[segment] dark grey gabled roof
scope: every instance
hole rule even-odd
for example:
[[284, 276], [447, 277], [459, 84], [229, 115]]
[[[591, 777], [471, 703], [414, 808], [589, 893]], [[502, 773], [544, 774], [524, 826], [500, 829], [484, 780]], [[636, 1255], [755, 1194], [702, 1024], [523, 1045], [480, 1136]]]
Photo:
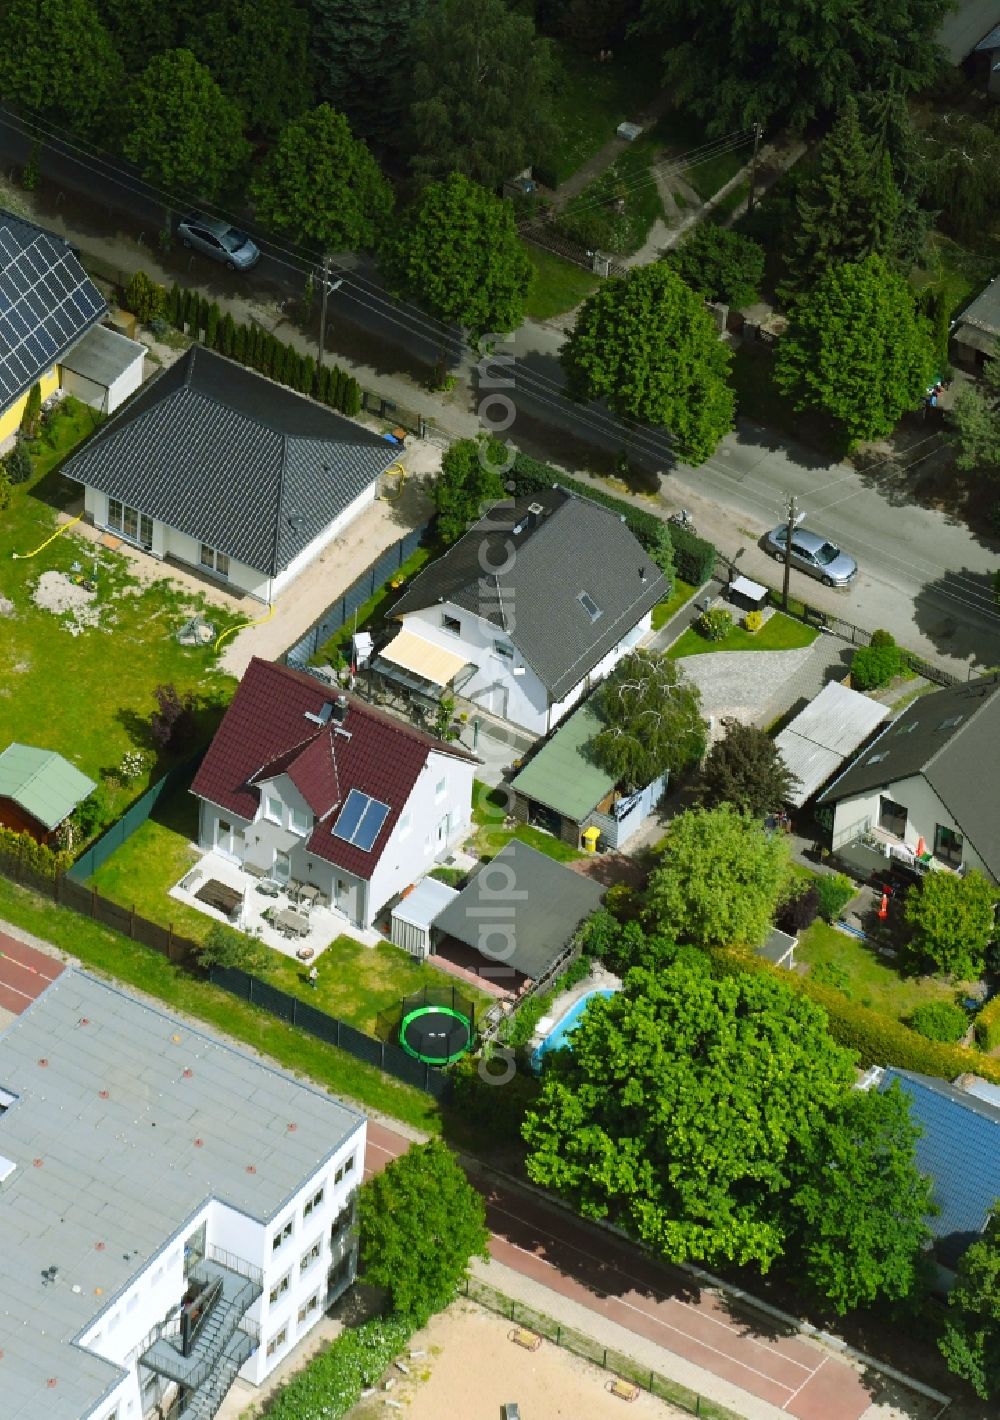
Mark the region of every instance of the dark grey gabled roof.
[[918, 698], [863, 751], [853, 764], [819, 796], [819, 803], [835, 803], [921, 774], [946, 807], [991, 874], [1000, 882], [1000, 801], [995, 774], [1000, 733], [1000, 677], [992, 675]]
[[394, 448], [378, 435], [210, 351], [197, 346], [143, 389], [62, 469], [66, 475], [107, 494], [269, 576], [279, 573], [395, 459]]
[[995, 276], [990, 282], [970, 303], [960, 314], [956, 321], [956, 326], [969, 325], [993, 337], [1000, 336], [1000, 281]]
[[618, 515], [587, 499], [576, 497], [561, 489], [548, 489], [497, 505], [458, 542], [418, 576], [392, 610], [396, 618], [447, 601], [487, 619], [503, 631], [555, 700], [561, 699], [602, 660], [657, 602], [669, 594], [670, 584]]
[[[513, 838], [488, 864], [484, 864], [461, 892], [434, 918], [435, 929], [479, 951], [482, 955], [532, 979], [537, 979], [559, 959], [578, 931], [581, 923], [600, 907], [604, 889], [593, 880]], [[516, 884], [516, 892], [503, 892], [503, 884]]]
[[0, 408], [6, 407], [34, 384], [53, 365], [106, 313], [107, 304], [84, 270], [73, 248], [62, 238], [0, 208]]

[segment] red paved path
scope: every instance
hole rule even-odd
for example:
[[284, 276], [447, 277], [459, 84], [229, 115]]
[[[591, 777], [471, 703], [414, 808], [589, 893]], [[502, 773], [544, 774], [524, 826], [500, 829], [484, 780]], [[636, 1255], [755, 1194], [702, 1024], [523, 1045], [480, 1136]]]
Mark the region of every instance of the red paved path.
[[[636, 1249], [513, 1190], [507, 1190], [473, 1180], [486, 1197], [491, 1255], [506, 1266], [766, 1401], [800, 1420], [858, 1420], [874, 1399], [852, 1366], [796, 1336], [769, 1334], [766, 1316], [739, 1311], [720, 1293], [700, 1287], [684, 1274], [656, 1264]], [[376, 1172], [410, 1145], [408, 1139], [369, 1121], [366, 1175]]]
[[63, 970], [62, 963], [0, 932], [0, 1007], [15, 1014], [21, 1014]]

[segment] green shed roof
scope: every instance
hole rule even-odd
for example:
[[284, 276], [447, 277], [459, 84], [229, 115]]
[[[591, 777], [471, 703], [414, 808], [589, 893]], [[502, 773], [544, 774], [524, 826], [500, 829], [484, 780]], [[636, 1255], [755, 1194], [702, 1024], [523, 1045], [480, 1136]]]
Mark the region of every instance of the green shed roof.
[[56, 828], [96, 787], [95, 783], [56, 752], [41, 749], [13, 742], [0, 755], [0, 798], [9, 798], [48, 829]]
[[511, 786], [514, 791], [546, 806], [566, 818], [577, 822], [586, 817], [615, 786], [615, 777], [594, 764], [583, 750], [604, 725], [594, 709], [585, 705], [574, 712], [512, 782]]

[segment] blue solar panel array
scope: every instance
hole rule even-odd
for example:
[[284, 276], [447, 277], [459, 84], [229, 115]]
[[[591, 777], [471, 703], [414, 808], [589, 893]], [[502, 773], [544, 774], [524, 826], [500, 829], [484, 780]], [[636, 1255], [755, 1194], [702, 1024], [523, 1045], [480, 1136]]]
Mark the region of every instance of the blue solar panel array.
[[34, 383], [107, 309], [103, 297], [87, 276], [72, 250], [59, 240], [25, 226], [26, 239], [22, 239], [14, 226], [0, 226], [0, 406], [6, 405]]
[[367, 852], [371, 851], [389, 813], [389, 806], [376, 800], [356, 789], [351, 789], [333, 828], [333, 835]]

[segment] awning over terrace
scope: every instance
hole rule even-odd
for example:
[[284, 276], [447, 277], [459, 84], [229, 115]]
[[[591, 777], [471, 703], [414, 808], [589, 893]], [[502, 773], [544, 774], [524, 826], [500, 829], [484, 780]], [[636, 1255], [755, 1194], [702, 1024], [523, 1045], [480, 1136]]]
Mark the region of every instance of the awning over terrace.
[[447, 686], [466, 664], [466, 657], [438, 646], [431, 642], [404, 628], [400, 630], [392, 642], [380, 651], [380, 658], [411, 672], [423, 680], [440, 687]]

